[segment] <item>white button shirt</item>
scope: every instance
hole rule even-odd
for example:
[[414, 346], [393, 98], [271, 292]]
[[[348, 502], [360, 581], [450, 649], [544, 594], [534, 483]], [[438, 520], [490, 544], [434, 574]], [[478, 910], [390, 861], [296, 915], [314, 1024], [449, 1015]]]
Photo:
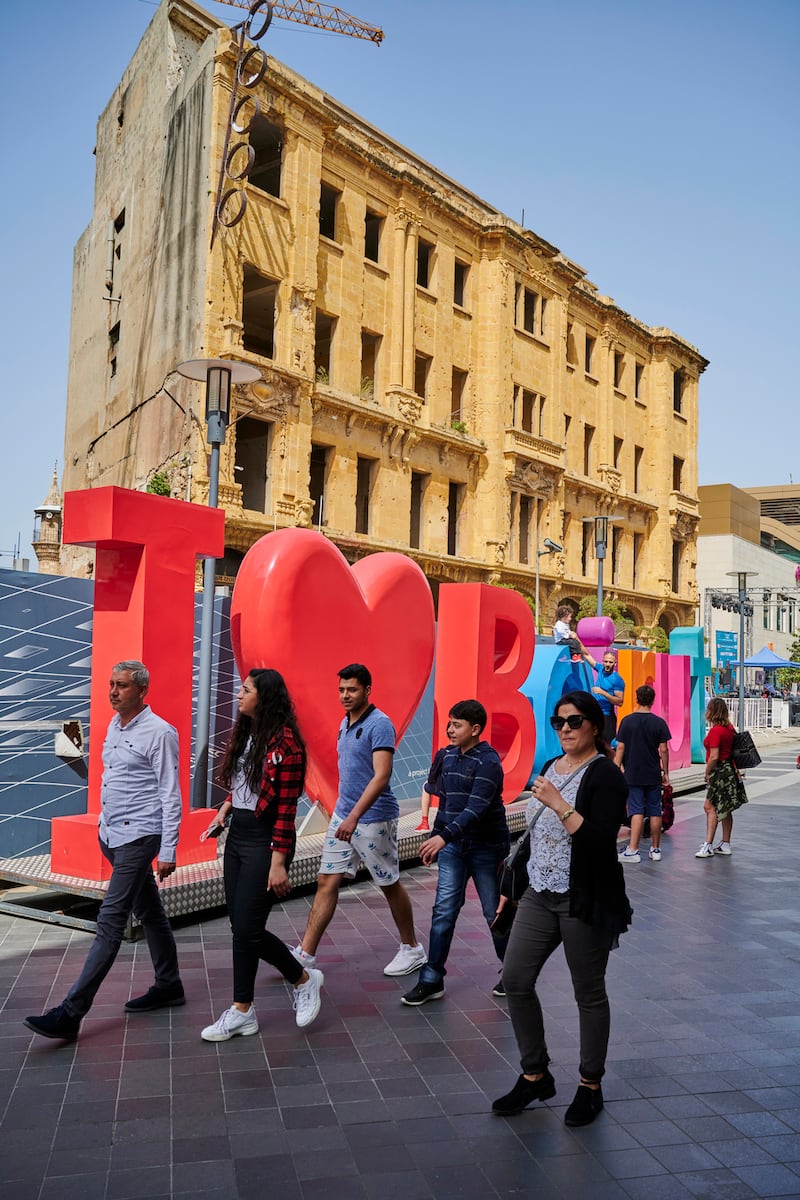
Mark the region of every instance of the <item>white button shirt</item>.
[[153, 713], [148, 705], [122, 728], [117, 713], [110, 722], [102, 752], [103, 770], [99, 832], [101, 838], [111, 849], [126, 844], [143, 836], [158, 834], [162, 839], [157, 859], [164, 862], [175, 862], [182, 807], [179, 783], [178, 754], [178, 736], [175, 728]]

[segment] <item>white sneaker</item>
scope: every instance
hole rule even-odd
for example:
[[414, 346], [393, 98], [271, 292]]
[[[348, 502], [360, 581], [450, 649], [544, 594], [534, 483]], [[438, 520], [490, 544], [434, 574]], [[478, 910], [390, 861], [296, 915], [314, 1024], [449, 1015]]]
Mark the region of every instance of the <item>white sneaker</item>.
[[649, 850], [649, 860], [656, 862], [660, 862], [662, 858], [662, 853], [660, 847], [651, 847]]
[[300, 984], [294, 988], [293, 1006], [296, 1012], [296, 1025], [302, 1028], [311, 1024], [319, 1013], [321, 1005], [321, 988], [324, 982], [324, 976], [322, 972], [312, 967], [307, 967], [308, 981]]
[[307, 954], [302, 948], [302, 944], [298, 944], [295, 948], [287, 945], [287, 947], [300, 965], [306, 970], [315, 966], [316, 962], [316, 956]]
[[732, 853], [730, 843], [723, 841], [714, 848], [714, 853], [725, 856], [730, 856]]
[[618, 860], [622, 863], [638, 864], [641, 860], [639, 850], [632, 850], [628, 846], [624, 851], [618, 854]]
[[709, 843], [703, 843], [698, 851], [695, 855], [696, 858], [703, 859], [713, 857], [713, 850]]
[[243, 1013], [234, 1006], [224, 1012], [216, 1022], [201, 1031], [201, 1039], [210, 1042], [219, 1042], [229, 1040], [235, 1036], [249, 1036], [258, 1033], [259, 1027], [254, 1007], [252, 1004], [248, 1012]]
[[427, 961], [427, 955], [421, 943], [413, 946], [401, 943], [400, 947], [397, 953], [384, 969], [384, 975], [396, 977], [404, 976], [413, 972], [423, 966]]

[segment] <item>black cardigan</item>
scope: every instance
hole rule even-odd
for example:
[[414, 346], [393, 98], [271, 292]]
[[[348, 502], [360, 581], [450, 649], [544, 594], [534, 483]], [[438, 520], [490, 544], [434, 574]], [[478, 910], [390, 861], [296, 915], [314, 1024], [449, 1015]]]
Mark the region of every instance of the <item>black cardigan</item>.
[[[625, 815], [625, 805], [628, 788], [621, 771], [603, 755], [589, 764], [581, 780], [574, 804], [575, 809], [583, 818], [582, 824], [571, 837], [570, 886], [570, 915], [612, 935], [614, 946], [631, 923], [632, 910], [626, 894], [622, 867], [617, 858], [616, 838]], [[543, 775], [556, 759], [552, 759], [541, 769]]]

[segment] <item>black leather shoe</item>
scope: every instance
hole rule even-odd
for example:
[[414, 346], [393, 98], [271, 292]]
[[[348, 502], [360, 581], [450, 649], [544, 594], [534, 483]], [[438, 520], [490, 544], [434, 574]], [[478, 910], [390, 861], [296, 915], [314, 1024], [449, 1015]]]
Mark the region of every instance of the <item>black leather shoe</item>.
[[66, 1012], [63, 1005], [59, 1005], [40, 1016], [30, 1016], [24, 1019], [24, 1025], [35, 1033], [48, 1038], [70, 1042], [75, 1041], [78, 1035], [81, 1019]]
[[127, 1012], [140, 1012], [153, 1011], [161, 1008], [181, 1006], [185, 1004], [185, 996], [183, 984], [179, 982], [168, 987], [160, 987], [154, 984], [144, 995], [127, 1001], [124, 1007]]
[[575, 1097], [566, 1111], [564, 1119], [566, 1125], [572, 1127], [578, 1127], [590, 1124], [602, 1110], [604, 1106], [601, 1088], [593, 1089], [581, 1083], [578, 1087]]
[[544, 1101], [553, 1097], [556, 1092], [555, 1082], [549, 1070], [545, 1069], [541, 1078], [536, 1081], [529, 1081], [522, 1073], [510, 1092], [494, 1101], [492, 1105], [492, 1112], [499, 1115], [514, 1115], [521, 1112], [531, 1103], [536, 1100]]

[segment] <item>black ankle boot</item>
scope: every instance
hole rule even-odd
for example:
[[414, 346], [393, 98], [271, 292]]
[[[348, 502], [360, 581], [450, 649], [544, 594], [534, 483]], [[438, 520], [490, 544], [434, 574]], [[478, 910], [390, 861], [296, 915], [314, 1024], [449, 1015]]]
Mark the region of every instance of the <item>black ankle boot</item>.
[[572, 1102], [566, 1111], [564, 1121], [567, 1126], [576, 1127], [584, 1126], [592, 1123], [604, 1106], [602, 1091], [600, 1087], [593, 1089], [581, 1083]]
[[510, 1092], [494, 1101], [492, 1105], [492, 1112], [501, 1115], [513, 1115], [523, 1111], [529, 1104], [536, 1100], [544, 1101], [553, 1097], [556, 1092], [554, 1078], [546, 1068], [540, 1079], [535, 1081], [529, 1081], [522, 1073]]

